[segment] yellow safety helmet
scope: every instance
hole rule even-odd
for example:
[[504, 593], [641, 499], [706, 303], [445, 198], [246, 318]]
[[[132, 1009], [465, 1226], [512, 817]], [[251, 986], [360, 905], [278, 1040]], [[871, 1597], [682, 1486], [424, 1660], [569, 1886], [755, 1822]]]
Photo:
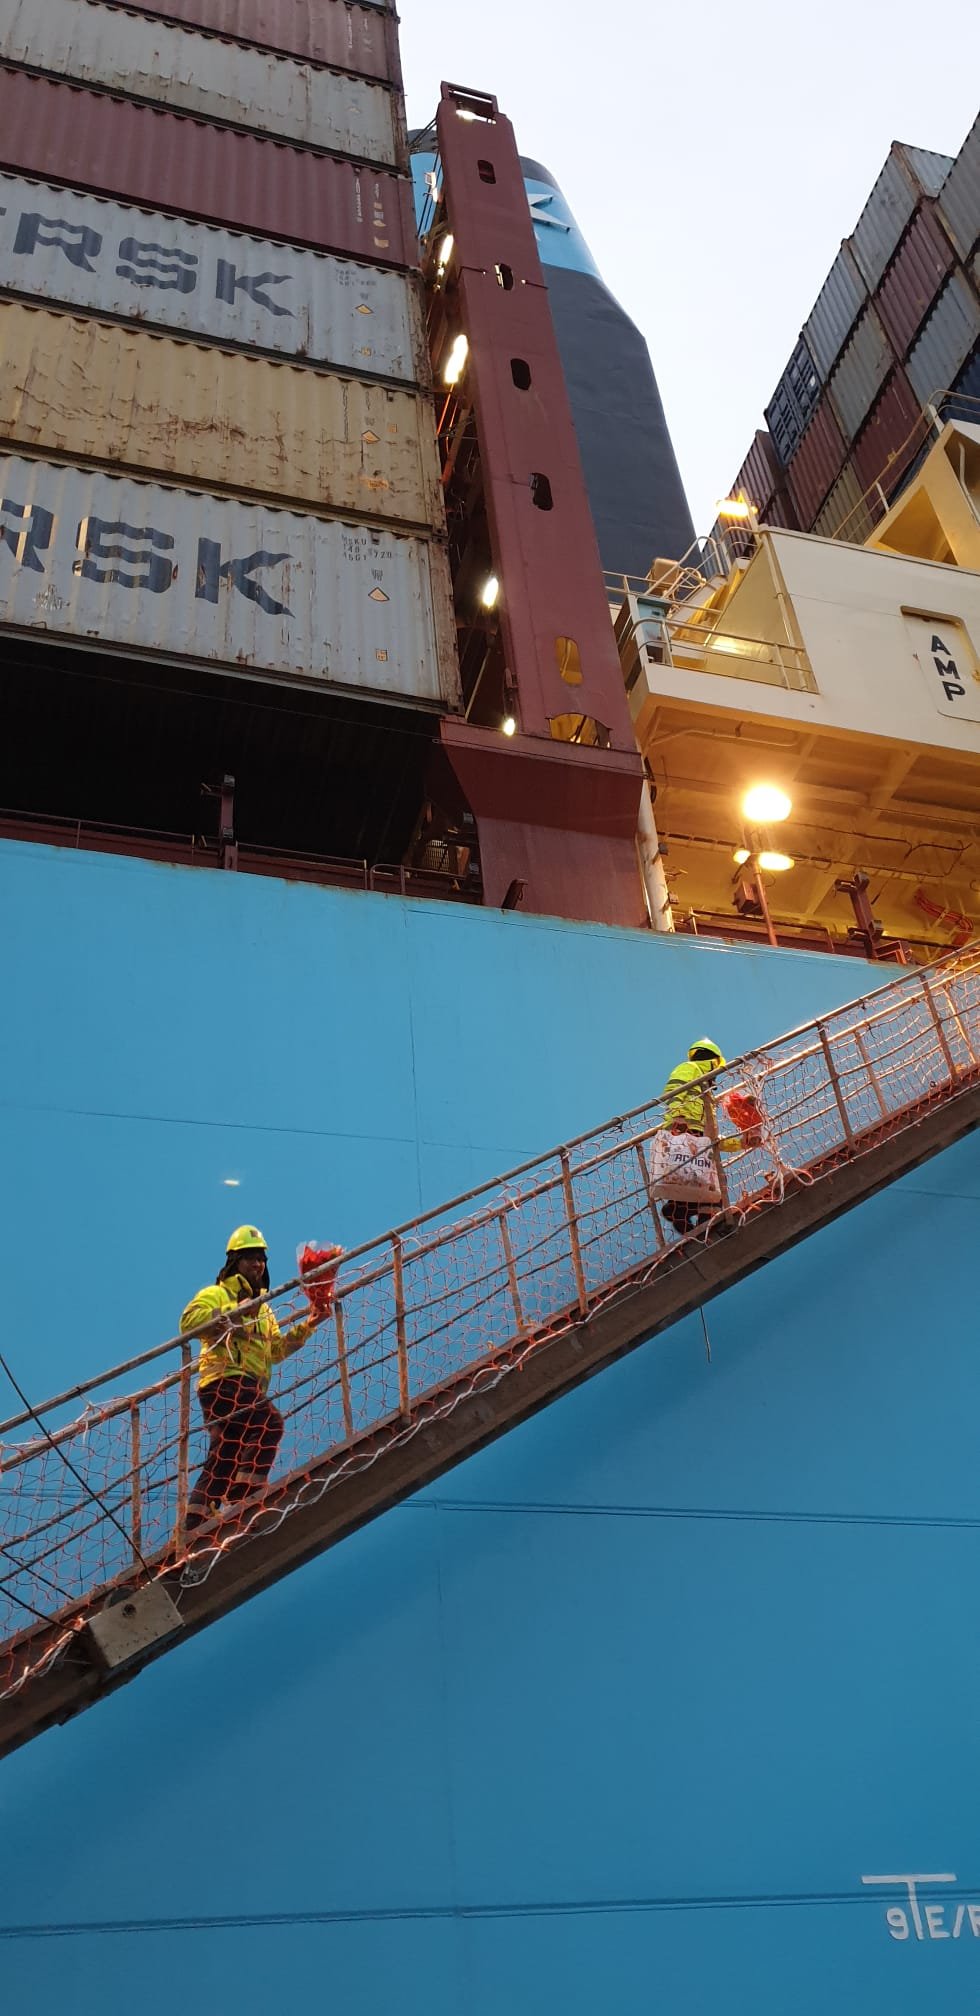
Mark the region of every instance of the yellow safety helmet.
[[259, 1229], [253, 1225], [243, 1225], [235, 1229], [229, 1238], [226, 1250], [228, 1255], [251, 1250], [267, 1251], [267, 1242]]
[[706, 1053], [714, 1058], [716, 1068], [724, 1066], [726, 1061], [720, 1049], [712, 1039], [704, 1037], [692, 1044], [688, 1053], [689, 1060], [694, 1061]]

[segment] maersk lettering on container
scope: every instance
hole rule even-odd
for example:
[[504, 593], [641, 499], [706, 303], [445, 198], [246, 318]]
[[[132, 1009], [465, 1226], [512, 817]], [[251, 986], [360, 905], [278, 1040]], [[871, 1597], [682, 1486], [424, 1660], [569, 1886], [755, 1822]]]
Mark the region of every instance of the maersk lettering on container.
[[459, 702], [448, 566], [442, 545], [378, 528], [313, 518], [251, 502], [188, 491], [15, 456], [0, 456], [0, 628], [121, 652], [185, 660], [305, 683], [336, 685], [438, 706], [456, 706]]
[[0, 177], [0, 289], [24, 297], [300, 359], [322, 366], [414, 384], [428, 382], [428, 362], [416, 277], [256, 238], [3, 173]]

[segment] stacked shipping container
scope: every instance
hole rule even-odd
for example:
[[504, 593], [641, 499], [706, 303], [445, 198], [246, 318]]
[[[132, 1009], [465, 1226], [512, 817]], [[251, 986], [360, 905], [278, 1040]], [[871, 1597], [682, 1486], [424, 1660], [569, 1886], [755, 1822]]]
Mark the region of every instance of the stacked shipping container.
[[5, 360], [0, 415], [7, 450], [0, 469], [0, 624], [23, 633], [316, 682], [444, 706], [458, 703], [454, 634], [394, 14], [358, 0], [167, 0], [166, 10], [93, 0], [0, 0], [0, 322]]
[[[956, 159], [895, 143], [855, 229], [835, 260], [766, 412], [770, 433], [757, 438], [734, 483], [767, 522], [786, 523], [785, 499], [792, 501], [791, 525], [858, 542], [866, 537], [885, 502], [894, 496], [927, 438], [930, 422], [922, 409], [949, 394], [948, 411], [980, 417], [980, 297], [978, 283], [980, 224], [980, 119]], [[780, 471], [778, 479], [760, 464], [759, 443], [765, 438]]]

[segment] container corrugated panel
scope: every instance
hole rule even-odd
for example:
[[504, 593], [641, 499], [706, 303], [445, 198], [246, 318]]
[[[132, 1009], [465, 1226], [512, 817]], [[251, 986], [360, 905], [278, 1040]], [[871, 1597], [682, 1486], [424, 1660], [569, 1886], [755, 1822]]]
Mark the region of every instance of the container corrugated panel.
[[0, 303], [0, 439], [50, 455], [113, 464], [189, 483], [253, 493], [330, 512], [346, 512], [440, 530], [444, 521], [431, 399], [238, 352], [229, 352], [7, 301]]
[[237, 40], [384, 81], [399, 82], [395, 14], [366, 0], [354, 5], [350, 0], [138, 0], [138, 11]]
[[825, 382], [867, 299], [867, 287], [846, 241], [841, 247], [803, 331], [821, 377]]
[[898, 356], [906, 354], [954, 262], [954, 256], [950, 242], [931, 204], [925, 201], [920, 207], [880, 285], [875, 305]]
[[414, 276], [235, 234], [185, 219], [129, 208], [89, 195], [0, 173], [0, 290], [237, 345], [276, 352], [332, 368], [427, 385], [429, 368], [418, 282]]
[[863, 312], [828, 384], [828, 394], [847, 442], [856, 437], [894, 361], [890, 342], [874, 309], [869, 305]]
[[892, 148], [850, 241], [857, 262], [870, 289], [876, 288], [922, 195], [935, 195], [949, 166], [949, 158], [896, 143]]
[[873, 528], [872, 513], [863, 496], [863, 487], [852, 465], [848, 463], [835, 484], [812, 529], [816, 535], [827, 538], [838, 537], [847, 543], [863, 544]]
[[939, 199], [941, 211], [963, 260], [967, 262], [980, 237], [980, 117], [977, 118], [942, 186]]
[[965, 361], [970, 355], [980, 335], [980, 303], [966, 276], [956, 271], [946, 283], [907, 361], [907, 374], [920, 403], [925, 404], [937, 393], [951, 388]]
[[458, 704], [454, 635], [447, 560], [442, 547], [428, 540], [284, 511], [252, 502], [202, 494], [11, 455], [0, 458], [0, 626], [123, 650], [386, 694], [444, 705]]
[[924, 196], [934, 198], [938, 195], [952, 167], [954, 158], [945, 153], [920, 148], [903, 142], [895, 143], [895, 151], [901, 158]]
[[800, 529], [798, 517], [786, 488], [780, 488], [768, 502], [764, 510], [760, 515], [761, 522], [774, 527], [793, 530]]
[[799, 446], [788, 467], [787, 482], [802, 528], [809, 529], [845, 460], [845, 444], [826, 399], [811, 418]]
[[741, 491], [761, 512], [783, 480], [783, 473], [770, 436], [766, 430], [757, 430], [752, 446], [728, 494], [737, 497]]
[[0, 166], [31, 176], [218, 222], [256, 234], [351, 255], [371, 263], [404, 267], [417, 264], [418, 247], [407, 179], [385, 170], [368, 170], [338, 158], [27, 73], [0, 66]]
[[780, 464], [785, 467], [794, 453], [808, 421], [818, 402], [821, 389], [819, 375], [805, 342], [801, 336], [770, 403], [765, 410], [765, 416]]
[[351, 155], [359, 161], [393, 166], [406, 164], [397, 136], [395, 96], [385, 85], [314, 66], [90, 0], [0, 0], [0, 60], [165, 104], [171, 108], [226, 121], [281, 138]]
[[889, 495], [922, 445], [925, 425], [918, 400], [904, 372], [897, 367], [891, 374], [852, 449], [852, 461], [863, 488], [867, 490], [877, 482]]
[[980, 344], [957, 378], [955, 389], [949, 400], [943, 403], [942, 416], [944, 421], [965, 420], [974, 425], [980, 425]]

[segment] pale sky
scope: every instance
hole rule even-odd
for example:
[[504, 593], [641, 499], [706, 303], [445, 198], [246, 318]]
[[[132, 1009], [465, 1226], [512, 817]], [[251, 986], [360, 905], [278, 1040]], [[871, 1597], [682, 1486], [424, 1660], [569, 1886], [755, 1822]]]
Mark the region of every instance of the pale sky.
[[515, 126], [519, 147], [554, 173], [608, 285], [647, 338], [697, 530], [709, 530], [718, 500], [734, 476], [842, 238], [851, 232], [894, 138], [950, 154], [958, 150], [980, 103], [980, 7], [975, 0], [942, 0], [933, 8], [910, 0], [749, 0], [741, 6], [708, 0], [668, 9], [640, 0], [585, 6], [517, 0], [401, 0], [401, 38], [410, 125], [424, 125], [436, 110], [440, 79], [492, 92]]

